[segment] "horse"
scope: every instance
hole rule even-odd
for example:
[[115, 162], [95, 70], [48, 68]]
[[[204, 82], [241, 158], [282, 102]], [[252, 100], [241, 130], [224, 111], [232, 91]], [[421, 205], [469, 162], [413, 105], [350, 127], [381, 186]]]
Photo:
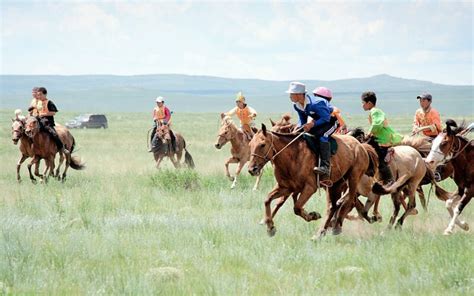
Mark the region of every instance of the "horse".
[[431, 150], [425, 160], [432, 169], [441, 164], [450, 163], [454, 169], [453, 179], [457, 186], [457, 192], [446, 202], [446, 206], [450, 214], [451, 218], [450, 222], [444, 232], [445, 236], [453, 233], [455, 224], [459, 226], [464, 230], [469, 230], [469, 225], [464, 221], [459, 221], [459, 216], [465, 207], [470, 201], [474, 194], [474, 141], [465, 138], [458, 134], [464, 131], [464, 123], [460, 126], [453, 120], [446, 120], [446, 129], [435, 138], [432, 145]]
[[[12, 141], [15, 146], [20, 142], [19, 149], [21, 154], [16, 167], [16, 173], [17, 181], [21, 183], [20, 169], [22, 164], [26, 159], [31, 157], [33, 162], [34, 154], [32, 147], [33, 142], [25, 133], [25, 126], [26, 120], [12, 119]], [[37, 162], [35, 168], [35, 174], [39, 176], [39, 162]], [[36, 180], [32, 174], [30, 168], [29, 170], [30, 180]]]
[[[158, 126], [156, 132], [156, 136], [158, 140], [158, 145], [156, 149], [154, 149], [153, 153], [157, 169], [164, 157], [169, 157], [175, 168], [179, 168], [181, 165], [181, 159], [184, 150], [185, 153], [185, 159], [184, 161], [188, 168], [194, 169], [195, 165], [193, 159], [191, 155], [186, 148], [186, 143], [184, 139], [181, 134], [175, 133], [170, 129], [168, 125], [163, 124]], [[175, 147], [173, 147], [172, 142], [172, 136], [176, 137], [175, 138]]]
[[[401, 145], [392, 147], [391, 160], [388, 165], [392, 172], [392, 176], [398, 176], [398, 179], [390, 186], [382, 186], [373, 178], [364, 177], [359, 185], [360, 193], [369, 198], [363, 211], [367, 211], [375, 202], [375, 207], [374, 212], [378, 212], [378, 204], [381, 194], [391, 194], [394, 207], [394, 211], [389, 223], [389, 227], [393, 226], [401, 205], [405, 208], [405, 212], [398, 221], [396, 228], [401, 227], [406, 216], [417, 213], [416, 208], [415, 195], [416, 191], [421, 192], [419, 196], [423, 207], [426, 211], [426, 203], [421, 185], [430, 184], [435, 186], [436, 195], [439, 199], [444, 201], [448, 199], [449, 194], [436, 184], [435, 176], [422, 160], [422, 157], [418, 150], [425, 151], [428, 143], [426, 138], [416, 137], [405, 137], [402, 141]], [[360, 128], [356, 128], [349, 133], [360, 141], [365, 140], [365, 132]], [[408, 196], [409, 200], [408, 206], [405, 202], [405, 196]]]
[[[271, 236], [276, 234], [271, 207], [271, 202], [279, 197], [279, 202], [276, 207], [281, 206], [289, 195], [293, 195], [294, 203], [294, 213], [308, 222], [321, 218], [320, 214], [316, 212], [306, 213], [304, 206], [312, 195], [319, 187], [318, 180], [313, 170], [317, 158], [304, 141], [296, 138], [302, 134], [285, 134], [268, 131], [263, 123], [262, 128], [253, 138], [250, 143], [251, 155], [249, 165], [249, 173], [254, 176], [259, 175], [265, 164], [271, 160], [274, 167], [274, 173], [277, 183], [265, 200], [265, 221], [267, 228], [267, 233]], [[331, 159], [331, 174], [329, 178], [334, 186], [327, 188], [328, 203], [326, 220], [316, 235], [320, 238], [325, 235], [332, 219], [335, 215], [335, 225], [333, 229], [333, 234], [341, 234], [343, 221], [349, 211], [356, 205], [357, 185], [364, 174], [368, 170], [374, 155], [370, 156], [360, 143], [355, 138], [345, 135], [332, 135], [338, 146], [337, 152]], [[349, 189], [343, 200], [338, 204], [346, 181]]]
[[[231, 188], [235, 188], [237, 183], [237, 179], [244, 165], [249, 161], [250, 157], [250, 150], [248, 137], [246, 135], [242, 130], [237, 128], [229, 116], [223, 116], [222, 119], [221, 126], [219, 130], [217, 140], [215, 144], [215, 148], [220, 149], [228, 142], [232, 143], [231, 144], [231, 156], [225, 163], [226, 175], [232, 183]], [[235, 177], [231, 176], [229, 170], [229, 163], [238, 163], [237, 169], [235, 173]], [[254, 191], [258, 189], [258, 187], [261, 178], [261, 174], [259, 174], [253, 188]]]
[[[53, 175], [54, 169], [54, 159], [57, 152], [58, 152], [56, 144], [48, 133], [40, 130], [40, 124], [37, 118], [32, 116], [27, 118], [25, 125], [26, 125], [25, 134], [31, 139], [32, 143], [33, 154], [35, 155], [33, 161], [28, 166], [31, 179], [31, 165], [37, 163], [41, 158], [45, 159], [46, 166], [42, 175], [38, 174], [36, 175], [40, 177], [46, 182], [48, 177], [48, 171], [49, 175]], [[75, 156], [71, 157], [71, 153], [73, 152], [75, 145], [75, 141], [73, 137], [66, 128], [58, 125], [56, 128], [58, 134], [65, 147], [68, 151], [65, 156], [60, 155], [60, 162], [57, 173], [58, 178], [62, 181], [65, 180], [67, 171], [69, 166], [76, 170], [81, 170], [85, 168], [85, 165]], [[59, 176], [59, 168], [61, 165], [63, 157], [66, 158], [66, 166], [61, 176]], [[31, 181], [35, 182], [34, 177]]]

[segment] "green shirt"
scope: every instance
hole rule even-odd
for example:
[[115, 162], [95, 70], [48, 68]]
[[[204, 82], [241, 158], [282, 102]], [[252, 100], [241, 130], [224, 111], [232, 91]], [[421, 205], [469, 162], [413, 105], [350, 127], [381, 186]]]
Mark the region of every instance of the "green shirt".
[[380, 145], [385, 146], [389, 146], [398, 144], [402, 141], [403, 137], [402, 135], [396, 132], [390, 127], [388, 125], [385, 114], [383, 111], [377, 108], [372, 108], [370, 111], [369, 121], [371, 125], [369, 132], [373, 134], [376, 140]]

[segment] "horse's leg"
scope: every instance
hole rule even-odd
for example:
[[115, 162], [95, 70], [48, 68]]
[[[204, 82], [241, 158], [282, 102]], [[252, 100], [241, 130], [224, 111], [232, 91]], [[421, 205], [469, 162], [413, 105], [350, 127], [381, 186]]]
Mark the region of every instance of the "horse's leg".
[[392, 193], [391, 196], [394, 208], [393, 213], [390, 219], [389, 223], [388, 228], [391, 228], [395, 222], [400, 210], [400, 204], [401, 204], [400, 200], [400, 196], [399, 192], [394, 192], [396, 193]]
[[304, 208], [304, 206], [311, 197], [316, 190], [316, 188], [310, 185], [306, 185], [303, 189], [294, 205], [294, 213], [299, 216], [303, 218], [305, 221], [309, 222], [315, 220], [322, 218], [321, 217], [320, 213], [314, 212], [312, 212], [308, 213]]
[[39, 175], [38, 168], [38, 161], [36, 156], [35, 155], [27, 166], [29, 174], [30, 180], [34, 183], [36, 183], [36, 180], [33, 175], [31, 171], [31, 168], [33, 164], [36, 164], [35, 173], [36, 177], [37, 176]]
[[[341, 187], [341, 182], [335, 184], [326, 191], [326, 219], [324, 223], [320, 226], [320, 228], [317, 233], [312, 238], [313, 240], [317, 239], [321, 239], [326, 233], [331, 224], [331, 221], [338, 208], [337, 204], [337, 200], [336, 196], [341, 196], [342, 192]], [[335, 196], [335, 199], [330, 197]]]
[[[355, 206], [359, 216], [358, 218], [360, 217], [364, 218], [367, 222], [371, 223], [375, 222], [375, 220], [369, 217], [368, 214], [368, 209], [366, 209], [366, 208], [359, 199], [358, 196], [359, 196], [357, 193], [355, 200]], [[347, 219], [351, 220], [349, 213], [346, 217]], [[368, 200], [366, 204], [369, 203], [369, 200]]]
[[184, 148], [179, 149], [178, 147], [178, 151], [175, 153], [176, 157], [176, 158], [178, 165], [181, 165], [181, 161], [183, 153]]
[[408, 190], [407, 194], [409, 199], [408, 206], [403, 215], [399, 218], [397, 223], [396, 228], [401, 228], [406, 217], [409, 215], [413, 214], [413, 211], [416, 210], [416, 186], [413, 185], [415, 184], [410, 184], [409, 183], [407, 191]]
[[[358, 174], [353, 171], [350, 175], [348, 182], [349, 190], [347, 194], [347, 198], [345, 198], [343, 202], [339, 208], [336, 213], [336, 224], [332, 231], [333, 235], [337, 235], [342, 232], [342, 228], [343, 222], [348, 213], [351, 211], [356, 204], [357, 188], [359, 182], [364, 172], [362, 171]], [[338, 198], [335, 196], [331, 196], [331, 198]], [[368, 218], [366, 214], [367, 220]]]
[[22, 154], [21, 155], [21, 156], [17, 163], [16, 171], [17, 177], [17, 181], [20, 182], [21, 182], [20, 172], [20, 168], [22, 164], [28, 157], [28, 155]]
[[267, 226], [267, 232], [269, 236], [274, 236], [276, 232], [276, 229], [274, 225], [271, 208], [271, 204], [272, 200], [276, 199], [276, 198], [284, 196], [287, 196], [291, 193], [286, 189], [281, 188], [278, 184], [274, 187], [274, 188], [268, 195], [264, 203], [265, 207], [265, 222]]
[[180, 166], [179, 161], [176, 160], [174, 156], [175, 156], [173, 152], [172, 151], [169, 155], [169, 157], [172, 163], [176, 169], [179, 169]]
[[[447, 209], [449, 213], [451, 218], [454, 216], [454, 209], [459, 203], [462, 197], [461, 192], [458, 192], [458, 193], [454, 195], [449, 199], [447, 200], [445, 204]], [[469, 225], [464, 221], [459, 220], [459, 218], [455, 220], [456, 225], [457, 225], [464, 230], [468, 230], [469, 229]]]
[[238, 176], [239, 176], [242, 169], [246, 162], [244, 161], [240, 161], [238, 165], [238, 168], [237, 168], [235, 177], [231, 186], [231, 189], [235, 188], [237, 181]]
[[232, 156], [233, 157], [231, 157], [226, 161], [225, 166], [226, 171], [226, 175], [229, 179], [230, 181], [234, 181], [234, 177], [231, 176], [229, 170], [229, 164], [232, 163], [238, 163], [239, 161], [240, 160], [236, 158]]
[[65, 181], [67, 172], [69, 167], [70, 167], [70, 163], [72, 160], [71, 161], [72, 156], [70, 154], [69, 157], [64, 157], [66, 158], [65, 167], [63, 172], [61, 178], [60, 178], [63, 183]]
[[[273, 219], [280, 208], [286, 201], [288, 197], [288, 195], [286, 196], [282, 196], [278, 199], [277, 203], [272, 211], [272, 215], [271, 213], [272, 219]], [[297, 193], [293, 193], [292, 196], [294, 204], [296, 203], [297, 199]], [[265, 216], [260, 222], [259, 224], [265, 224]]]
[[256, 191], [258, 188], [261, 178], [263, 174], [263, 168], [258, 176], [257, 175], [256, 181], [253, 188], [253, 191]]
[[156, 158], [156, 168], [159, 169], [160, 164], [163, 158], [163, 156], [160, 156]]
[[375, 198], [374, 199], [374, 204], [373, 217], [377, 220], [375, 221], [380, 222], [382, 221], [382, 217], [378, 209], [379, 208], [379, 204], [381, 196], [379, 195], [375, 195], [374, 193]]
[[420, 202], [424, 210], [424, 211], [428, 211], [427, 206], [427, 205], [424, 193], [422, 188], [421, 185], [417, 188], [416, 192], [417, 190], [418, 194], [419, 197], [420, 201]]
[[471, 190], [465, 190], [464, 194], [459, 202], [456, 207], [452, 218], [448, 226], [444, 232], [445, 235], [453, 234], [452, 233], [454, 229], [454, 225], [457, 224], [464, 230], [469, 230], [469, 228], [468, 224], [463, 221], [462, 222], [458, 220], [458, 217], [461, 213], [465, 206], [469, 203], [473, 196], [474, 190], [474, 185], [471, 185]]
[[54, 176], [58, 178], [59, 181], [61, 179], [60, 174], [60, 169], [64, 161], [64, 154], [61, 152], [59, 152], [59, 161], [57, 169], [56, 167], [56, 171], [54, 175]]

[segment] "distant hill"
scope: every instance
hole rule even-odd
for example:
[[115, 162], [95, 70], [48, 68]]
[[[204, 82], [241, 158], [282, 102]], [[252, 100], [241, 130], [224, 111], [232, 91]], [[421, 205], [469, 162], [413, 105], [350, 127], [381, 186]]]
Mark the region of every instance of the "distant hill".
[[[138, 112], [149, 111], [155, 106], [154, 99], [159, 95], [164, 96], [167, 104], [173, 112], [219, 112], [227, 110], [234, 106], [235, 93], [242, 90], [246, 96], [250, 105], [261, 112], [284, 112], [292, 110], [290, 102], [285, 91], [288, 87], [289, 81], [273, 81], [253, 79], [237, 79], [203, 76], [195, 76], [172, 74], [122, 76], [106, 75], [84, 75], [70, 76], [48, 75], [0, 75], [0, 109], [26, 108], [30, 100], [30, 91], [33, 86], [45, 86], [48, 90], [48, 96], [54, 100], [60, 110], [84, 112]], [[383, 74], [370, 77], [329, 81], [311, 80], [302, 80], [310, 91], [319, 86], [329, 87], [334, 93], [333, 103], [342, 109], [345, 114], [362, 114], [360, 95], [364, 90], [372, 90], [376, 92], [380, 102], [379, 106], [391, 114], [412, 114], [418, 106], [416, 96], [424, 91], [429, 91], [433, 95], [434, 101], [433, 105], [443, 114], [452, 115], [474, 115], [473, 85], [463, 86], [442, 85], [424, 81], [400, 78]]]

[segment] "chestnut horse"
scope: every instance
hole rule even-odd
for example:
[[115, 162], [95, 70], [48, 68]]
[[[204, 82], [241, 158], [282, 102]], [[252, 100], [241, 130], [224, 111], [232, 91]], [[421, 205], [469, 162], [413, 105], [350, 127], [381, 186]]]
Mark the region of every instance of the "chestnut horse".
[[[216, 143], [214, 146], [218, 149], [221, 149], [227, 142], [231, 142], [231, 157], [226, 161], [225, 165], [226, 175], [232, 182], [231, 188], [235, 188], [237, 181], [237, 179], [244, 165], [249, 161], [250, 157], [250, 150], [248, 137], [246, 135], [241, 129], [238, 129], [229, 116], [223, 116]], [[229, 163], [239, 163], [234, 177], [230, 175], [229, 168]], [[261, 174], [259, 174], [255, 183], [253, 190], [257, 190], [261, 178]]]
[[[433, 141], [432, 147], [430, 152], [426, 159], [426, 161], [431, 168], [434, 168], [438, 165], [445, 163], [451, 163], [454, 169], [454, 174], [453, 179], [458, 187], [457, 194], [454, 195], [445, 203], [451, 216], [451, 220], [444, 232], [445, 235], [453, 234], [455, 223], [465, 230], [469, 230], [469, 225], [465, 222], [459, 220], [459, 216], [465, 207], [470, 201], [474, 194], [474, 140], [469, 140], [458, 134], [466, 128], [462, 125], [458, 127], [454, 120], [446, 120], [446, 129], [436, 137]], [[453, 212], [453, 205], [455, 208]]]
[[[249, 173], [254, 176], [259, 175], [265, 164], [271, 160], [274, 167], [274, 172], [277, 183], [265, 201], [265, 222], [267, 226], [267, 233], [272, 237], [276, 231], [272, 217], [271, 204], [272, 200], [277, 199], [284, 202], [291, 193], [294, 199], [298, 196], [294, 206], [294, 213], [300, 216], [307, 222], [319, 219], [321, 215], [315, 212], [307, 213], [303, 207], [319, 186], [316, 176], [312, 169], [316, 163], [316, 156], [307, 146], [306, 142], [301, 139], [294, 139], [300, 135], [294, 134], [283, 134], [266, 130], [266, 126], [262, 123], [262, 128], [253, 138], [250, 143], [251, 156], [249, 166]], [[331, 171], [330, 180], [334, 185], [328, 189], [328, 203], [326, 220], [318, 232], [319, 237], [325, 235], [332, 219], [335, 215], [335, 226], [332, 234], [340, 234], [342, 227], [343, 221], [349, 211], [356, 205], [357, 185], [364, 174], [368, 170], [370, 162], [368, 153], [355, 138], [343, 135], [332, 136], [336, 140], [338, 147], [337, 153], [331, 159]], [[349, 188], [348, 193], [342, 201], [340, 207], [338, 204], [346, 181]]]
[[[25, 133], [31, 140], [33, 144], [32, 146], [34, 157], [33, 161], [28, 166], [31, 177], [31, 165], [37, 163], [41, 158], [45, 159], [46, 166], [43, 172], [43, 175], [36, 175], [47, 181], [48, 175], [52, 175], [55, 168], [54, 159], [57, 152], [57, 147], [51, 136], [46, 132], [40, 130], [40, 125], [38, 119], [35, 117], [28, 117], [26, 121], [26, 126]], [[64, 170], [62, 176], [59, 176], [59, 171], [57, 171], [58, 177], [60, 180], [64, 181], [66, 177], [66, 173], [69, 167], [77, 170], [81, 170], [85, 168], [84, 164], [80, 162], [79, 158], [75, 157], [70, 157], [75, 145], [75, 141], [73, 137], [66, 128], [58, 125], [55, 128], [61, 140], [69, 152], [65, 154], [66, 161], [66, 165]], [[60, 155], [60, 166], [62, 162], [63, 156]], [[33, 177], [32, 182], [36, 181]]]
[[[179, 133], [175, 133], [170, 129], [168, 125], [163, 124], [158, 126], [156, 132], [156, 137], [158, 141], [157, 147], [153, 152], [156, 163], [156, 167], [159, 168], [159, 166], [164, 157], [169, 157], [175, 168], [179, 168], [181, 165], [181, 160], [183, 152], [184, 150], [185, 154], [185, 163], [189, 168], [193, 169], [195, 166], [193, 159], [191, 155], [186, 148], [186, 143], [183, 137]], [[175, 138], [175, 149], [173, 148], [172, 143], [172, 133]]]

